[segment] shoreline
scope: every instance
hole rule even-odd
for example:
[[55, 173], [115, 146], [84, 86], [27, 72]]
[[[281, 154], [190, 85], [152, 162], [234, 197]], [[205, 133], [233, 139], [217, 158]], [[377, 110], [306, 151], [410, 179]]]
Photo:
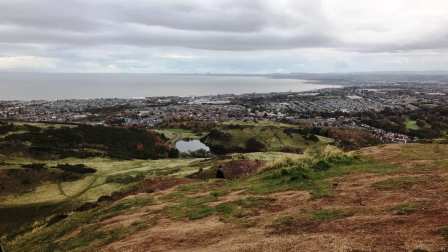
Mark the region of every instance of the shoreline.
[[[332, 88], [342, 88], [342, 85], [322, 83], [318, 80], [286, 79], [277, 79], [267, 75], [248, 76], [234, 75], [219, 76], [213, 75], [163, 75], [157, 74], [139, 75], [120, 75], [120, 78], [110, 78], [115, 76], [105, 74], [103, 78], [88, 78], [84, 75], [70, 74], [71, 78], [53, 78], [57, 75], [46, 75], [52, 78], [35, 79], [33, 75], [17, 76], [11, 80], [0, 76], [0, 88], [5, 90], [0, 98], [0, 102], [21, 102], [44, 101], [79, 100], [114, 99], [134, 100], [150, 98], [178, 97], [183, 98], [227, 96], [236, 96], [256, 94], [295, 93], [303, 93]], [[53, 94], [42, 93], [42, 90], [52, 90]], [[132, 76], [128, 79], [123, 77], [128, 76]], [[13, 84], [15, 88], [10, 89]]]

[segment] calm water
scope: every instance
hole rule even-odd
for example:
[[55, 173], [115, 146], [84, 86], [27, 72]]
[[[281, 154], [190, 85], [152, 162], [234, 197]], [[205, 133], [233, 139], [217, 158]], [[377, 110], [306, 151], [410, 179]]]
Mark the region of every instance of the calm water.
[[176, 147], [180, 152], [184, 152], [185, 153], [197, 151], [201, 149], [203, 149], [207, 151], [210, 151], [210, 148], [199, 140], [191, 140], [187, 141], [183, 140], [179, 140], [181, 141], [176, 142]]
[[256, 93], [299, 91], [309, 91], [330, 86], [311, 84], [302, 80], [272, 79], [265, 77], [243, 76], [190, 75], [133, 74], [48, 74], [26, 73], [0, 73], [0, 100], [59, 99], [84, 98], [126, 98], [160, 96], [197, 96], [202, 95]]

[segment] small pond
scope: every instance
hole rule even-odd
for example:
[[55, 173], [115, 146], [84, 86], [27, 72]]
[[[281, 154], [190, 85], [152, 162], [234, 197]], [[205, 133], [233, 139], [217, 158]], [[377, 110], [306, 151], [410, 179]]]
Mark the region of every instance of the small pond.
[[197, 151], [203, 149], [207, 151], [210, 151], [210, 148], [199, 140], [181, 140], [177, 142], [176, 143], [176, 147], [180, 152], [185, 153]]

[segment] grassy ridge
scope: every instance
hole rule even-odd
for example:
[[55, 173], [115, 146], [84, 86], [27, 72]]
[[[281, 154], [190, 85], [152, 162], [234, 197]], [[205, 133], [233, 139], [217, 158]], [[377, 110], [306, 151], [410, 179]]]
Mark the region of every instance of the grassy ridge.
[[[151, 160], [138, 160], [122, 161], [105, 158], [90, 158], [86, 159], [70, 158], [59, 160], [37, 160], [43, 162], [50, 166], [54, 166], [58, 164], [84, 164], [97, 170], [95, 174], [89, 175], [80, 180], [69, 182], [51, 183], [47, 183], [37, 187], [35, 191], [19, 195], [11, 195], [4, 197], [0, 197], [1, 201], [0, 206], [11, 205], [19, 205], [33, 203], [55, 202], [66, 199], [68, 197], [75, 197], [83, 201], [90, 201], [95, 200], [100, 196], [115, 190], [121, 189], [123, 185], [116, 183], [108, 183], [107, 178], [114, 175], [131, 176], [135, 176], [139, 174], [146, 176], [157, 176], [164, 175], [183, 176], [198, 170], [197, 166], [202, 159], [173, 159]], [[10, 163], [17, 166], [34, 162], [36, 160], [20, 158], [20, 159], [9, 160]]]
[[55, 159], [67, 157], [79, 157], [106, 156], [119, 159], [154, 159], [170, 157], [177, 157], [178, 153], [166, 143], [167, 139], [157, 133], [142, 129], [133, 129], [83, 125], [75, 127], [39, 127], [28, 125], [20, 126], [10, 124], [6, 126], [2, 126], [4, 132], [3, 136], [0, 140], [0, 153], [10, 155], [20, 154], [43, 159]]
[[298, 128], [290, 127], [259, 124], [226, 124], [213, 130], [206, 136], [202, 139], [204, 143], [210, 147], [213, 152], [218, 153], [247, 152], [267, 151], [278, 152], [291, 152], [300, 153], [309, 147], [317, 144], [321, 141], [317, 136], [308, 133]]
[[[60, 163], [65, 164], [84, 164], [97, 170], [96, 174], [90, 174], [79, 180], [66, 182], [61, 181], [47, 182], [38, 186], [32, 191], [24, 193], [4, 195], [0, 197], [0, 233], [13, 232], [23, 225], [59, 212], [63, 212], [77, 207], [86, 202], [96, 201], [99, 197], [131, 187], [143, 179], [156, 176], [178, 176], [183, 177], [197, 171], [202, 164], [200, 163], [201, 159], [186, 159], [138, 160], [122, 161], [103, 158], [91, 158], [85, 159], [70, 158], [61, 160], [38, 160], [52, 166]], [[14, 167], [19, 167], [23, 164], [36, 162], [36, 160], [21, 158], [20, 159], [8, 160]], [[121, 181], [110, 179], [116, 177], [124, 178]], [[137, 180], [125, 180], [130, 177], [137, 178]]]

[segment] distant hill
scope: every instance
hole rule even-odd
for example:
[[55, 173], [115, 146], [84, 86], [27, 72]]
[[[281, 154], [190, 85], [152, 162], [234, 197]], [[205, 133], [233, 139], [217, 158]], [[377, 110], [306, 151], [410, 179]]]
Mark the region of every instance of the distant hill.
[[178, 155], [176, 150], [171, 148], [167, 143], [167, 139], [157, 133], [142, 129], [131, 129], [96, 126], [80, 126], [70, 127], [64, 126], [43, 128], [30, 125], [26, 125], [16, 126], [7, 124], [0, 127], [0, 131], [3, 131], [4, 135], [0, 140], [0, 153], [7, 155], [14, 155], [18, 153], [29, 156], [46, 159], [56, 158], [73, 157], [107, 156], [122, 159], [131, 159], [135, 158], [146, 159], [153, 159], [170, 157], [175, 157]]
[[311, 133], [297, 127], [289, 127], [274, 125], [263, 125], [255, 124], [251, 125], [237, 124], [228, 124], [214, 129], [201, 140], [210, 147], [211, 151], [220, 154], [236, 152], [249, 152], [272, 151], [302, 153], [306, 148], [319, 143], [319, 138]]

